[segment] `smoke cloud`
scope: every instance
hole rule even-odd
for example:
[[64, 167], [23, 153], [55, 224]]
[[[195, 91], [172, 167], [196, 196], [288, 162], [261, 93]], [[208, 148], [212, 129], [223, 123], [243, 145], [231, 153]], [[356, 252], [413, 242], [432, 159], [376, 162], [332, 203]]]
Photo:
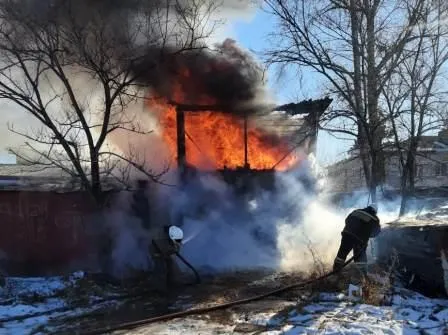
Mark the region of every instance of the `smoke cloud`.
[[[184, 104], [205, 105], [214, 105], [223, 106], [222, 111], [236, 113], [240, 107], [247, 107], [250, 103], [254, 104], [256, 98], [262, 98], [262, 71], [253, 58], [237, 46], [234, 40], [227, 39], [222, 44], [216, 44], [216, 49], [212, 51], [205, 50], [184, 52], [180, 54], [169, 53], [164, 57], [164, 61], [155, 68], [145, 61], [133, 70], [139, 74], [140, 81], [149, 86], [155, 95], [163, 97], [170, 101]], [[149, 63], [154, 59], [149, 57]]]
[[[353, 209], [366, 207], [370, 201], [365, 191], [354, 192], [338, 202], [331, 201], [328, 192], [326, 180], [310, 157], [308, 161], [303, 161], [299, 168], [292, 171], [275, 173], [275, 187], [271, 190], [257, 189], [248, 197], [238, 197], [232, 187], [215, 174], [201, 173], [183, 189], [165, 189], [153, 195], [160, 198], [160, 203], [169, 204], [165, 207], [170, 213], [172, 218], [185, 215], [183, 226], [185, 238], [181, 253], [196, 267], [203, 273], [262, 268], [273, 270], [310, 272], [330, 267], [337, 252], [345, 218]], [[142, 262], [144, 252], [136, 249], [137, 242], [149, 237], [145, 233], [134, 228], [127, 230], [125, 225], [120, 225], [126, 231], [118, 241], [113, 253], [117, 271], [130, 267], [136, 267], [144, 269], [151, 264]], [[378, 201], [379, 217], [383, 227], [398, 218], [400, 197], [385, 197], [380, 192]], [[426, 203], [419, 201], [412, 205], [410, 217], [427, 213], [434, 207], [433, 200]], [[368, 251], [368, 261], [375, 261], [375, 240], [371, 240]]]
[[[249, 197], [236, 196], [234, 189], [217, 175], [201, 173], [183, 189], [166, 189], [162, 192], [158, 192], [159, 202], [169, 204], [165, 207], [173, 218], [184, 214], [183, 226], [185, 238], [181, 253], [196, 267], [203, 272], [213, 272], [265, 268], [273, 270], [297, 270], [305, 272], [315, 270], [317, 266], [330, 266], [337, 249], [346, 213], [338, 209], [326, 201], [321, 193], [312, 186], [317, 178], [310, 162], [304, 162], [301, 167], [293, 171], [275, 174], [275, 188], [271, 190], [258, 189]], [[141, 257], [144, 253], [136, 250], [136, 246], [148, 236], [137, 229], [125, 229], [127, 223], [120, 227], [125, 230], [116, 241], [113, 253], [117, 272], [133, 267], [142, 268], [146, 266]], [[130, 258], [133, 254], [141, 256]]]
[[[209, 205], [213, 210], [203, 220], [188, 220], [185, 225], [187, 240], [183, 252], [196, 264], [215, 271], [243, 268], [253, 268], [262, 267], [274, 269], [308, 271], [313, 269], [317, 261], [328, 264], [333, 256], [339, 242], [339, 236], [344, 218], [310, 186], [309, 180], [317, 178], [308, 163], [304, 162], [297, 170], [284, 173], [275, 173], [275, 190], [257, 190], [250, 199], [238, 202], [227, 185], [221, 184], [217, 192], [221, 197], [220, 206]], [[182, 204], [187, 208], [195, 207], [192, 198], [188, 204]], [[209, 250], [206, 254], [199, 250]]]

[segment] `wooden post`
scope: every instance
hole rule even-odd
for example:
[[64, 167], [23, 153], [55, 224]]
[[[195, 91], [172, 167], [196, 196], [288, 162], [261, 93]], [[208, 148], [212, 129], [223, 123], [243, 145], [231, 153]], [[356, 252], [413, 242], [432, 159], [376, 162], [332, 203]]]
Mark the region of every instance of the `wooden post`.
[[177, 139], [177, 161], [181, 179], [183, 182], [185, 178], [186, 162], [186, 155], [185, 132], [185, 115], [183, 110], [176, 108], [176, 117]]
[[249, 168], [248, 155], [248, 126], [247, 121], [248, 123], [247, 116], [246, 114], [244, 117], [244, 168], [247, 169]]

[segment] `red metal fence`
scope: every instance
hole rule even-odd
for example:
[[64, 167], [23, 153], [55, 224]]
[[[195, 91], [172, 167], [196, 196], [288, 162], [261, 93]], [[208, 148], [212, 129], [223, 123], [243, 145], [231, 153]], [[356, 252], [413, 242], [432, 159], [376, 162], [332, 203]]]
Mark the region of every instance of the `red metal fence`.
[[86, 230], [87, 218], [92, 211], [88, 196], [82, 192], [59, 193], [26, 191], [0, 191], [0, 248], [7, 256], [7, 260], [2, 260], [3, 264], [7, 263], [10, 271], [19, 274], [19, 272], [28, 273], [33, 273], [48, 267], [53, 268], [63, 267], [73, 261], [81, 259], [87, 255], [91, 244]]

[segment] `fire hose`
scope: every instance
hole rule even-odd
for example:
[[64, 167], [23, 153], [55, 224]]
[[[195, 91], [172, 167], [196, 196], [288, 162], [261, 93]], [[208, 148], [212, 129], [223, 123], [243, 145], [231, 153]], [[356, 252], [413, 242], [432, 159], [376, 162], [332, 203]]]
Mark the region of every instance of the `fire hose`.
[[198, 308], [166, 314], [158, 316], [120, 324], [115, 326], [107, 327], [84, 333], [84, 334], [89, 335], [105, 334], [105, 333], [127, 329], [131, 329], [157, 322], [162, 322], [182, 317], [204, 314], [210, 312], [218, 310], [225, 309], [239, 305], [241, 305], [260, 300], [294, 289], [307, 286], [325, 279], [339, 272], [351, 262], [353, 261], [356, 255], [345, 262], [339, 269], [331, 271], [317, 278], [293, 284], [258, 295], [243, 299], [231, 301], [229, 302], [208, 307]]
[[201, 283], [201, 279], [198, 272], [197, 271], [182, 255], [178, 252], [175, 252], [176, 256], [188, 267], [191, 269], [195, 276], [196, 280], [196, 284], [197, 284]]

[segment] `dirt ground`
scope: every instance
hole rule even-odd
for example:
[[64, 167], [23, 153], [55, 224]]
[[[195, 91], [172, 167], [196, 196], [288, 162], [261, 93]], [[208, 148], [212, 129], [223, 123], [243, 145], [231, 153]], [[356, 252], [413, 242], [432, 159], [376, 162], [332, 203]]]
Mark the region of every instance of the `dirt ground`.
[[[151, 289], [151, 280], [143, 279], [130, 283], [123, 283], [121, 287], [123, 293], [128, 294], [129, 298], [116, 308], [105, 309], [79, 317], [54, 321], [53, 325], [60, 329], [62, 333], [82, 334], [99, 328], [110, 327], [120, 324], [192, 308], [199, 308], [223, 303], [256, 295], [303, 280], [304, 276], [297, 273], [277, 273], [266, 271], [247, 271], [222, 274], [211, 277], [204, 277], [202, 283], [197, 285], [181, 284], [167, 291]], [[258, 309], [281, 309], [285, 307], [285, 297], [273, 297], [256, 304]], [[203, 317], [223, 323], [230, 319], [230, 310], [217, 313], [211, 313]], [[252, 310], [254, 305], [249, 304], [235, 309], [242, 313], [246, 310]], [[293, 302], [297, 302], [297, 294], [291, 294]]]
[[[168, 290], [151, 289], [152, 285], [151, 280], [145, 275], [138, 279], [131, 282], [123, 282], [119, 287], [115, 287], [115, 291], [120, 290], [129, 297], [117, 307], [104, 309], [79, 317], [55, 320], [52, 325], [60, 329], [60, 333], [83, 334], [101, 328], [113, 327], [117, 325], [189, 309], [211, 306], [258, 295], [317, 276], [318, 274], [311, 275], [289, 272], [276, 272], [259, 270], [224, 273], [214, 276], [202, 277], [202, 284], [192, 285], [189, 277], [182, 283]], [[348, 282], [345, 277], [336, 276], [299, 290], [293, 290], [255, 302], [220, 311], [208, 313], [197, 317], [224, 325], [232, 320], [232, 315], [236, 313], [240, 315], [256, 312], [270, 312], [279, 313], [284, 310], [288, 311], [288, 306], [296, 305], [299, 299], [308, 300], [314, 291], [337, 291], [346, 286]], [[356, 270], [352, 270], [351, 281], [357, 275]], [[116, 332], [113, 334], [119, 334], [124, 332]]]

